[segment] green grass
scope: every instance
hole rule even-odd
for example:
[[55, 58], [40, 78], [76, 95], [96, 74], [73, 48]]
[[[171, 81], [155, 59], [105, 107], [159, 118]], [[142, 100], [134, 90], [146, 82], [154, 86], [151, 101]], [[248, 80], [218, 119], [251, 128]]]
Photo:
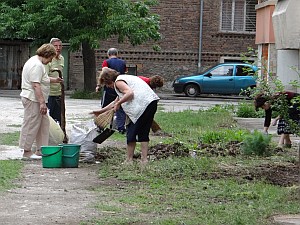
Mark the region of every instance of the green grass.
[[98, 92], [92, 92], [84, 90], [76, 90], [75, 92], [74, 90], [70, 96], [70, 98], [77, 99], [100, 99], [102, 95], [102, 91]]
[[23, 166], [21, 162], [13, 160], [0, 160], [0, 192], [4, 191], [13, 187], [14, 187], [12, 181], [20, 176], [20, 172]]
[[[104, 165], [100, 170], [100, 178], [109, 180], [113, 178], [119, 180], [114, 186], [109, 186], [102, 185], [96, 190], [100, 193], [105, 193], [105, 200], [101, 201], [97, 207], [99, 211], [105, 215], [99, 219], [97, 219], [95, 224], [128, 224], [134, 223], [143, 224], [257, 224], [267, 224], [270, 222], [268, 218], [275, 214], [286, 213], [299, 213], [299, 198], [297, 189], [276, 186], [265, 183], [261, 181], [253, 182], [242, 181], [234, 178], [218, 179], [206, 179], [200, 175], [204, 173], [212, 173], [218, 171], [218, 163], [214, 159], [202, 158], [198, 159], [188, 158], [177, 158], [153, 162], [143, 170], [136, 164], [130, 167], [120, 166], [117, 170], [115, 165]], [[108, 166], [113, 169], [108, 171]], [[106, 172], [102, 174], [103, 168]]]
[[0, 135], [0, 145], [1, 145], [18, 146], [19, 142], [18, 144], [20, 133], [21, 132], [14, 132], [12, 133], [4, 133]]
[[[114, 185], [100, 185], [95, 189], [99, 194], [99, 203], [95, 206], [103, 216], [94, 220], [92, 224], [146, 224], [171, 225], [184, 224], [188, 225], [201, 224], [209, 225], [222, 224], [234, 225], [241, 224], [272, 224], [272, 216], [279, 214], [300, 213], [298, 187], [286, 187], [275, 185], [265, 182], [264, 178], [250, 180], [244, 179], [244, 175], [262, 165], [282, 165], [297, 161], [296, 157], [291, 155], [287, 152], [282, 155], [273, 155], [266, 157], [239, 155], [235, 157], [228, 156], [220, 157], [212, 157], [200, 156], [196, 158], [188, 157], [175, 157], [151, 162], [144, 168], [137, 162], [130, 166], [122, 165], [124, 158], [125, 150], [108, 148], [100, 150], [106, 153], [107, 159], [100, 163], [99, 176], [105, 183], [113, 183]], [[173, 135], [172, 137], [156, 137], [151, 140], [150, 145], [154, 145], [158, 143], [172, 144], [176, 142], [180, 142], [191, 150], [196, 149], [197, 144], [201, 141], [207, 143], [216, 142], [221, 145], [232, 140], [243, 141], [250, 132], [238, 127], [232, 118], [232, 112], [216, 109], [212, 111], [190, 111], [166, 113], [159, 111], [154, 118], [166, 132]]]
[[[209, 225], [222, 224], [230, 225], [249, 224], [272, 224], [272, 216], [280, 214], [291, 214], [300, 212], [299, 201], [299, 187], [288, 187], [270, 184], [263, 178], [244, 179], [250, 171], [255, 171], [262, 166], [290, 165], [298, 160], [297, 155], [286, 152], [279, 154], [272, 153], [266, 156], [246, 155], [241, 154], [236, 156], [213, 156], [199, 155], [195, 158], [189, 157], [174, 157], [150, 162], [148, 166], [143, 167], [137, 162], [130, 166], [122, 164], [126, 153], [125, 149], [107, 147], [98, 149], [105, 159], [99, 163], [99, 178], [102, 184], [92, 188], [97, 195], [98, 202], [94, 206], [99, 212], [101, 216], [97, 218], [89, 218], [92, 224], [120, 225], [141, 224], [173, 225], [182, 224], [188, 225], [201, 224]], [[232, 111], [216, 107], [212, 110], [204, 111], [190, 111], [165, 113], [159, 110], [155, 116], [155, 119], [166, 133], [172, 134], [172, 137], [153, 137], [150, 142], [151, 146], [161, 143], [171, 145], [180, 142], [184, 148], [191, 150], [197, 149], [198, 143], [216, 143], [221, 146], [233, 140], [241, 142], [245, 140], [249, 132], [239, 127], [232, 117]], [[22, 162], [12, 161], [0, 161], [0, 191], [12, 188], [12, 181], [18, 177], [22, 166]], [[19, 133], [1, 135], [0, 144], [17, 143]], [[126, 141], [124, 135], [116, 133], [110, 139], [118, 141]], [[87, 221], [80, 224], [88, 224]]]

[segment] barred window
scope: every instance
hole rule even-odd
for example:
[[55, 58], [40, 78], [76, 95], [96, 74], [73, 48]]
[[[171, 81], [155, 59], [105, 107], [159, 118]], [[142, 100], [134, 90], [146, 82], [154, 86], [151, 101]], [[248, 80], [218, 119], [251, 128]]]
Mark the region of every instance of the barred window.
[[221, 17], [221, 31], [244, 32], [255, 32], [256, 24], [256, 16], [255, 5], [257, 4], [257, 0], [222, 0]]

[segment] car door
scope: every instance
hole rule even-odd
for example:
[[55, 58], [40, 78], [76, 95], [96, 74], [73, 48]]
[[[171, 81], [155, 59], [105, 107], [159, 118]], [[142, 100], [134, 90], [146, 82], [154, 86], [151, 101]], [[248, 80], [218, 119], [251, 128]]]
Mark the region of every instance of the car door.
[[201, 92], [203, 93], [212, 94], [229, 94], [233, 92], [235, 84], [234, 83], [234, 75], [233, 77], [234, 66], [232, 65], [220, 65], [215, 67], [211, 70], [205, 75], [204, 75], [202, 88]]
[[242, 90], [246, 90], [249, 87], [255, 86], [256, 84], [255, 78], [253, 77], [255, 73], [255, 72], [250, 66], [244, 65], [236, 65], [236, 67], [234, 75], [235, 83], [235, 87], [233, 93], [234, 94], [240, 94]]

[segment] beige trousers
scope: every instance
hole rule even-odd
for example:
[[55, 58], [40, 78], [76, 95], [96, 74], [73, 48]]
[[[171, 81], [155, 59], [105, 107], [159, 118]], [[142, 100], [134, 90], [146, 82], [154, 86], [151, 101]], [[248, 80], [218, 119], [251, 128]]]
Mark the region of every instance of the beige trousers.
[[49, 128], [50, 124], [48, 114], [42, 115], [40, 112], [40, 105], [38, 102], [34, 102], [26, 98], [22, 97], [22, 102], [24, 109], [24, 117], [20, 135], [19, 144], [20, 149], [29, 150], [30, 151], [35, 140], [36, 142], [37, 149], [40, 149], [42, 145], [43, 146], [47, 146], [49, 141]]

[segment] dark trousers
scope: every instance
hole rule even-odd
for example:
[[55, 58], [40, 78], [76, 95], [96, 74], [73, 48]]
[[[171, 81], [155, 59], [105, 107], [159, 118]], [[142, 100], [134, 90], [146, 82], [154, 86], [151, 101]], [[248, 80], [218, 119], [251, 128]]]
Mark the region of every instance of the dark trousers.
[[61, 96], [49, 96], [47, 106], [49, 110], [49, 114], [57, 123], [58, 121], [60, 126], [61, 124]]
[[125, 127], [126, 115], [123, 109], [122, 108], [121, 106], [120, 109], [116, 111], [116, 123], [118, 131], [122, 132], [126, 130]]
[[155, 101], [151, 102], [148, 106], [144, 112], [140, 117], [135, 124], [132, 122], [129, 123], [127, 128], [127, 144], [131, 142], [149, 142], [149, 135], [154, 116], [157, 110], [157, 106], [158, 102], [156, 99]]
[[[101, 104], [102, 108], [103, 108], [109, 104], [116, 99], [117, 95], [118, 96], [116, 92], [113, 88], [111, 88], [104, 86], [103, 95], [103, 96], [101, 100]], [[122, 132], [125, 131], [125, 125], [126, 115], [123, 109], [120, 106], [120, 108], [116, 113], [116, 123], [118, 131]]]

